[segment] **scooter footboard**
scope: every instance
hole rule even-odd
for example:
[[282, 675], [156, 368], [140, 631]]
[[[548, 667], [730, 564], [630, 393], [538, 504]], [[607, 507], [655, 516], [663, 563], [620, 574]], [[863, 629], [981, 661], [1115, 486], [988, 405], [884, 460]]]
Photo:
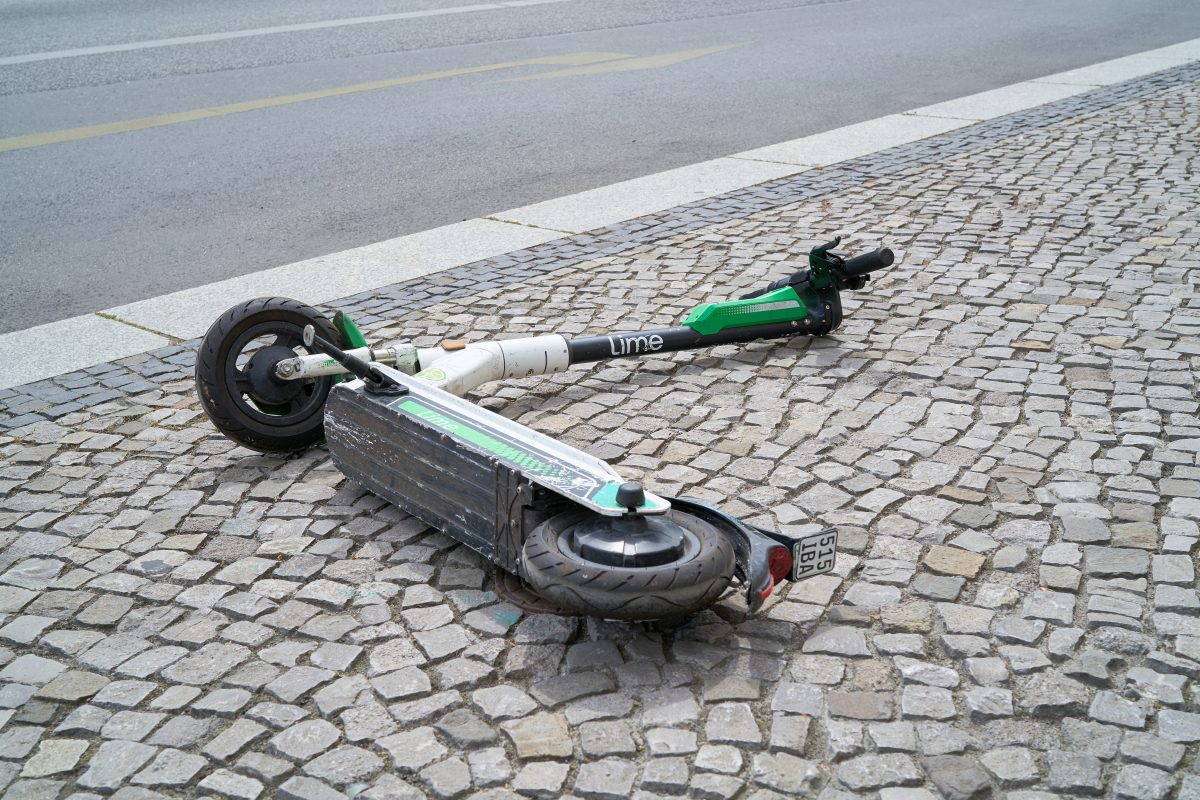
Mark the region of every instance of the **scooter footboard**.
[[469, 446], [430, 422], [396, 407], [407, 399], [369, 394], [358, 382], [340, 385], [329, 395], [325, 416], [326, 439], [332, 457], [342, 473], [415, 517], [465, 543], [507, 571], [517, 571], [524, 532], [546, 516], [532, 507], [539, 490], [499, 459]]

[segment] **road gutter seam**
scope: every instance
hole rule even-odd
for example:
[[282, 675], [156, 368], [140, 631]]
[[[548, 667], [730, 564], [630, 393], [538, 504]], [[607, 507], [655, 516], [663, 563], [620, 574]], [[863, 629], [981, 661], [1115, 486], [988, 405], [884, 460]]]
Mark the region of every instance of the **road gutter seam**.
[[482, 217], [482, 219], [503, 223], [544, 230], [561, 233], [569, 236], [576, 235], [582, 232], [538, 225], [530, 223], [507, 219], [496, 216], [490, 215]]
[[185, 340], [159, 330], [143, 325], [123, 319], [109, 312], [101, 311], [94, 313], [97, 317], [131, 327], [163, 338], [173, 345], [181, 344]]

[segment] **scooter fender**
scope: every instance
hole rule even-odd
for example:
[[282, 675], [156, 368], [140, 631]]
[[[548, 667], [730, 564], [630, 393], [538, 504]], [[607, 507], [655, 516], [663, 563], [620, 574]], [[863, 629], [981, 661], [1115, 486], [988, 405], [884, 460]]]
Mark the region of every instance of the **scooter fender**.
[[[776, 582], [770, 568], [771, 552], [782, 547], [788, 554], [788, 563], [790, 571], [791, 555], [790, 538], [783, 534], [773, 534], [752, 526], [717, 508], [694, 498], [668, 498], [672, 506], [702, 519], [731, 540], [734, 546], [736, 562], [735, 575], [745, 588], [747, 602], [750, 612], [756, 612], [775, 588]], [[789, 541], [778, 540], [776, 536], [781, 536]]]

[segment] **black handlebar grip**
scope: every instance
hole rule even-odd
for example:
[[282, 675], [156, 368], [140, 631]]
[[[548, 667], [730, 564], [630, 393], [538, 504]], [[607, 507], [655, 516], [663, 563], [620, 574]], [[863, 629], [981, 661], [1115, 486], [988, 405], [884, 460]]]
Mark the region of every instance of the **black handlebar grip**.
[[861, 276], [894, 264], [894, 252], [888, 248], [884, 247], [872, 252], [855, 257], [846, 261], [843, 266], [844, 273], [850, 277]]

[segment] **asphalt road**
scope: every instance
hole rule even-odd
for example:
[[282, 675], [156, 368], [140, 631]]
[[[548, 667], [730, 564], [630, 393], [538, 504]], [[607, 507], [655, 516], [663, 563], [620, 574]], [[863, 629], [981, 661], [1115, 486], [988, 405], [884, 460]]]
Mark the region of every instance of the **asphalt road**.
[[[1200, 5], [1193, 0], [1000, 0], [983, 4], [953, 0], [788, 2], [784, 0], [520, 0], [521, 5], [495, 0], [262, 0], [253, 4], [228, 0], [0, 0], [0, 333], [337, 251], [1200, 36]], [[400, 78], [410, 82], [338, 94], [335, 89]], [[639, 58], [640, 70], [612, 69], [617, 54]], [[273, 106], [264, 100], [301, 93], [318, 95]], [[381, 15], [389, 19], [343, 24], [346, 19]], [[183, 113], [221, 106], [214, 117]], [[510, 63], [552, 58], [560, 64]]]

